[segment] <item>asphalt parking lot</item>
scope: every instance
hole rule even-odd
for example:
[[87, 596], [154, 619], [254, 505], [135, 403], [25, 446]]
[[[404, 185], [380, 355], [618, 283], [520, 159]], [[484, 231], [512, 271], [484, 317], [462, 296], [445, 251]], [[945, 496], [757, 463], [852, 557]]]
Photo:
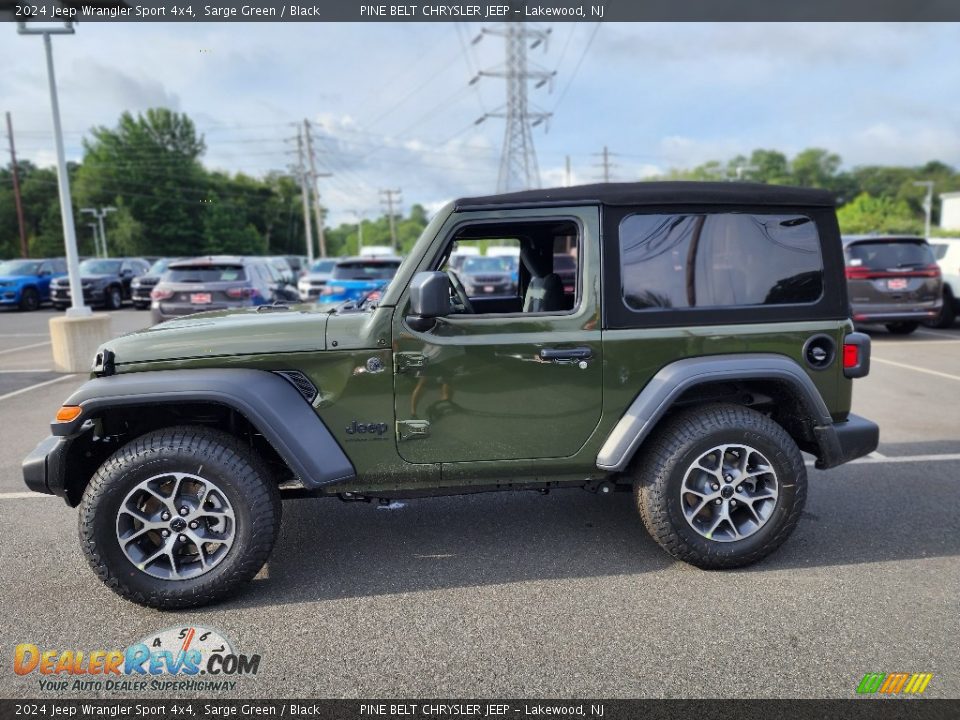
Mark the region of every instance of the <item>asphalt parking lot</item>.
[[[854, 411], [881, 423], [882, 445], [870, 458], [825, 473], [811, 469], [809, 501], [800, 527], [782, 549], [758, 565], [739, 571], [705, 572], [669, 559], [646, 535], [626, 493], [604, 498], [576, 490], [548, 494], [518, 493], [408, 501], [385, 508], [327, 500], [286, 501], [282, 531], [270, 563], [243, 595], [214, 607], [180, 613], [150, 611], [122, 600], [103, 586], [86, 566], [76, 538], [76, 513], [57, 499], [25, 492], [19, 462], [47, 432], [47, 423], [63, 398], [85, 378], [52, 373], [46, 325], [52, 310], [0, 314], [0, 572], [0, 697], [42, 697], [36, 677], [17, 677], [11, 670], [14, 645], [27, 641], [47, 649], [118, 649], [164, 628], [194, 625], [218, 629], [243, 652], [263, 655], [259, 675], [239, 679], [237, 689], [221, 697], [851, 697], [866, 672], [931, 672], [928, 697], [960, 697], [957, 640], [960, 628], [960, 326], [902, 337], [875, 332], [871, 376], [856, 383]], [[146, 326], [149, 314], [128, 309], [111, 314], [115, 333]], [[48, 697], [84, 697], [78, 693], [59, 693]]]

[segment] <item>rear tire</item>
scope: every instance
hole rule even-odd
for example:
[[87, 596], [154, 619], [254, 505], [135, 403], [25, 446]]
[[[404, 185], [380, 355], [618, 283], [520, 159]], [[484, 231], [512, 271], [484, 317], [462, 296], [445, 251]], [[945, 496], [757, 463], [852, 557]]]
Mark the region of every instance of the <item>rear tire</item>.
[[776, 550], [794, 530], [805, 504], [807, 483], [804, 461], [796, 444], [781, 426], [759, 412], [733, 404], [714, 404], [682, 411], [665, 422], [646, 443], [635, 473], [634, 498], [644, 524], [652, 538], [673, 557], [704, 569], [734, 568], [754, 563]]
[[940, 314], [933, 320], [923, 323], [929, 327], [945, 329], [953, 327], [956, 317], [955, 301], [949, 288], [945, 287], [943, 293], [943, 305]]
[[21, 294], [21, 299], [19, 305], [19, 309], [22, 311], [34, 311], [38, 309], [40, 304], [40, 300], [38, 291], [35, 288], [29, 287], [23, 290]]
[[188, 608], [208, 604], [233, 593], [256, 575], [268, 558], [280, 526], [281, 504], [279, 493], [259, 458], [237, 439], [221, 431], [191, 425], [153, 431], [122, 446], [97, 471], [84, 493], [79, 514], [79, 531], [82, 548], [92, 569], [114, 592], [141, 605], [162, 609]]
[[907, 335], [912, 333], [917, 330], [920, 324], [919, 322], [909, 321], [904, 322], [899, 322], [886, 324], [886, 327], [891, 334], [900, 335]]

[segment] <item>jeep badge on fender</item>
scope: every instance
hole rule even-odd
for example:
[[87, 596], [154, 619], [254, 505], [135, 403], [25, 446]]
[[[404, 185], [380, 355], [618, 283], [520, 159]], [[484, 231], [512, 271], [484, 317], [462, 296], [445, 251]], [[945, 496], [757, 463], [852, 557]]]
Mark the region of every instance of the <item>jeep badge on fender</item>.
[[281, 494], [388, 502], [393, 498], [489, 490], [579, 488], [595, 492], [631, 491], [642, 524], [668, 554], [702, 568], [732, 568], [756, 562], [785, 542], [801, 517], [808, 490], [804, 451], [824, 470], [868, 454], [878, 447], [879, 428], [850, 412], [853, 380], [870, 372], [870, 337], [853, 331], [834, 197], [825, 191], [742, 183], [645, 182], [546, 189], [456, 200], [439, 210], [380, 297], [333, 306], [295, 306], [280, 314], [241, 308], [179, 319], [106, 342], [97, 353], [109, 360], [54, 413], [51, 432], [22, 463], [26, 486], [79, 507], [81, 544], [92, 569], [112, 590], [135, 602], [160, 609], [199, 606], [237, 592], [268, 560], [281, 520]]

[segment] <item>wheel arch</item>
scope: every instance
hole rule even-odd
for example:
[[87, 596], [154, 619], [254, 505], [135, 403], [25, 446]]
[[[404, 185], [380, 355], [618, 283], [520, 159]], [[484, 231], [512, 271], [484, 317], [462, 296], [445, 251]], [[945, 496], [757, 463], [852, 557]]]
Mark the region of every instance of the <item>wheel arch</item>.
[[212, 425], [249, 440], [268, 460], [281, 463], [309, 489], [355, 478], [354, 467], [321, 419], [293, 384], [284, 377], [267, 371], [246, 369], [198, 369], [128, 373], [89, 380], [68, 398], [63, 405], [81, 407], [81, 414], [71, 422], [52, 422], [52, 434], [69, 440], [56, 489], [72, 505], [76, 504], [93, 473], [106, 457], [123, 444], [148, 432], [167, 426], [189, 424]]
[[821, 457], [833, 454], [832, 417], [816, 386], [800, 365], [787, 356], [774, 354], [733, 354], [682, 359], [669, 364], [656, 373], [634, 400], [610, 433], [598, 454], [596, 464], [599, 469], [611, 472], [622, 472], [630, 464], [653, 430], [676, 408], [709, 402], [732, 402], [748, 406], [768, 406], [773, 419], [784, 427], [801, 449]]

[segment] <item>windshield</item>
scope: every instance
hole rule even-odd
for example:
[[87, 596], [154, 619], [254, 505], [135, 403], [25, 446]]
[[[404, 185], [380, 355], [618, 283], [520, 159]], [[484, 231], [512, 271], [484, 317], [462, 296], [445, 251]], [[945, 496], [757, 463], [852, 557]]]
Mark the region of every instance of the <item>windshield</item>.
[[81, 274], [118, 274], [123, 261], [117, 260], [89, 259], [80, 263], [79, 268]]
[[462, 270], [465, 273], [492, 272], [509, 272], [511, 268], [509, 260], [504, 257], [468, 257], [463, 261]]
[[241, 281], [246, 279], [244, 267], [235, 265], [206, 265], [186, 266], [179, 265], [175, 268], [169, 269], [164, 277], [165, 281], [185, 283], [204, 283]]
[[852, 267], [863, 267], [873, 270], [891, 270], [901, 268], [913, 268], [929, 266], [935, 262], [930, 246], [922, 241], [874, 241], [858, 242], [847, 247], [847, 264]]
[[35, 275], [39, 273], [40, 261], [20, 261], [10, 260], [12, 261], [0, 262], [0, 276], [31, 275]]
[[167, 268], [171, 261], [168, 259], [165, 258], [157, 260], [153, 263], [147, 273], [153, 275], [158, 275], [163, 273]]
[[318, 273], [330, 273], [336, 265], [337, 260], [322, 260], [314, 263], [309, 272]]
[[366, 260], [362, 261], [342, 262], [337, 264], [332, 273], [333, 279], [350, 280], [363, 280], [390, 279], [395, 275], [400, 261]]

